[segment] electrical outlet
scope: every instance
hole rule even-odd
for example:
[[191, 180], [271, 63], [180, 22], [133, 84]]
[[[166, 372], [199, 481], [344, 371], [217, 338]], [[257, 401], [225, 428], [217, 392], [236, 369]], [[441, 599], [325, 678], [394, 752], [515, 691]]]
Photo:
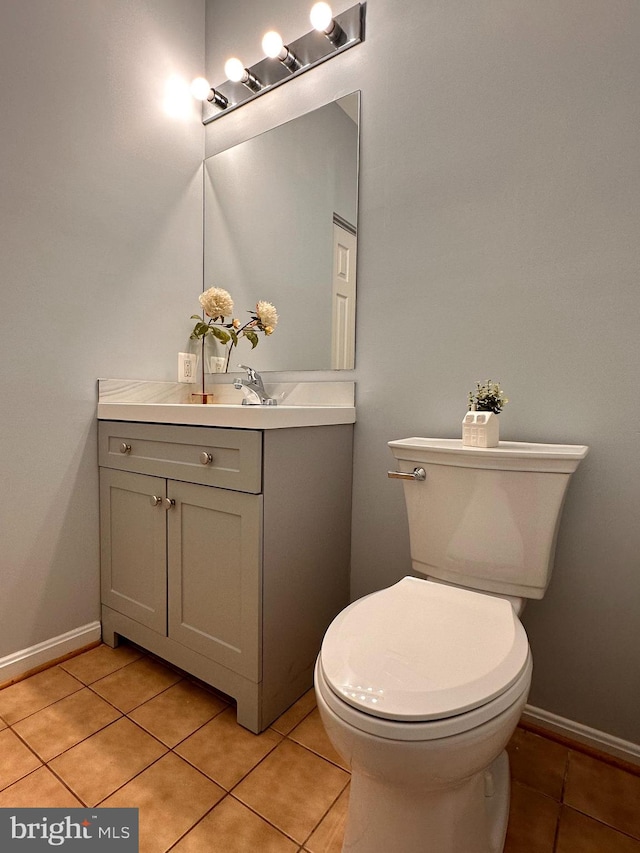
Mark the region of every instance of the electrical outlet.
[[226, 358], [222, 357], [210, 356], [210, 373], [223, 373], [225, 365]]
[[189, 384], [196, 383], [197, 379], [196, 375], [197, 369], [197, 356], [193, 353], [178, 353], [178, 382]]

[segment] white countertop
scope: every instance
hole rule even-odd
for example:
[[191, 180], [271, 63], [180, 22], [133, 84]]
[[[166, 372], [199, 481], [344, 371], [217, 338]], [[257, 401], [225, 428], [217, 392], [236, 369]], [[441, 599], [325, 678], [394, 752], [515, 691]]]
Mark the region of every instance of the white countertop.
[[326, 405], [320, 406], [301, 405], [295, 406], [280, 405], [276, 406], [247, 406], [236, 404], [206, 404], [193, 403], [100, 401], [98, 405], [98, 419], [111, 420], [255, 429], [268, 429], [355, 423], [355, 407]]

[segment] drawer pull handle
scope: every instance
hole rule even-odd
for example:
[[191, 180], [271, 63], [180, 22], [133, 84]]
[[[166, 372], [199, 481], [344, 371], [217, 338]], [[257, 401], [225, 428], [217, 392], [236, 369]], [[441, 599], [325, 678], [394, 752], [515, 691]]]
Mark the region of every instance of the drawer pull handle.
[[424, 468], [418, 467], [411, 472], [388, 471], [388, 477], [395, 479], [419, 481], [424, 481], [426, 478], [426, 473]]
[[125, 454], [127, 454], [131, 452], [131, 444], [130, 444], [123, 442], [120, 446], [120, 453]]
[[175, 501], [174, 499], [166, 498], [166, 497], [162, 499], [162, 503], [165, 510], [169, 510], [174, 507], [175, 507]]
[[154, 506], [158, 506], [162, 504], [162, 498], [158, 496], [154, 495], [153, 494], [150, 498], [151, 505]]
[[199, 458], [202, 465], [207, 465], [213, 462], [213, 458], [212, 454], [206, 451], [202, 451]]

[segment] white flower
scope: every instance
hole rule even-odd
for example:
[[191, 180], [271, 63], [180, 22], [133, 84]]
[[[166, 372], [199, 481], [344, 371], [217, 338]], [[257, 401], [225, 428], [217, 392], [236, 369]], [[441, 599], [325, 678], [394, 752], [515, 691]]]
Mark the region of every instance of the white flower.
[[212, 318], [229, 316], [232, 314], [234, 304], [229, 292], [221, 288], [212, 287], [199, 296], [199, 301], [206, 314]]
[[263, 301], [258, 301], [256, 305], [256, 316], [258, 317], [260, 324], [263, 328], [271, 328], [269, 334], [271, 334], [275, 328], [278, 322], [278, 316], [275, 306], [269, 302]]

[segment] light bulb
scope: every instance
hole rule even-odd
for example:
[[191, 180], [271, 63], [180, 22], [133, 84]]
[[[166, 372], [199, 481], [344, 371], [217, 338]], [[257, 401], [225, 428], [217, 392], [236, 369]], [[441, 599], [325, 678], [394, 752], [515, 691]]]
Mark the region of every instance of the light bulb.
[[287, 51], [285, 50], [283, 40], [279, 33], [275, 31], [269, 31], [264, 36], [262, 40], [262, 48], [266, 56], [283, 60], [286, 57]]
[[186, 119], [189, 115], [193, 114], [193, 101], [190, 91], [188, 82], [175, 74], [165, 81], [164, 89], [163, 108], [165, 114], [175, 119]]
[[244, 77], [246, 76], [246, 71], [242, 62], [237, 58], [234, 57], [227, 60], [224, 67], [225, 75], [226, 73], [228, 79], [233, 82], [242, 82]]
[[333, 14], [331, 8], [327, 2], [317, 2], [312, 8], [310, 14], [310, 20], [313, 27], [319, 31], [325, 31], [330, 28], [333, 18]]
[[197, 100], [203, 101], [208, 99], [211, 87], [208, 81], [202, 77], [196, 77], [191, 83], [190, 90], [193, 97]]

